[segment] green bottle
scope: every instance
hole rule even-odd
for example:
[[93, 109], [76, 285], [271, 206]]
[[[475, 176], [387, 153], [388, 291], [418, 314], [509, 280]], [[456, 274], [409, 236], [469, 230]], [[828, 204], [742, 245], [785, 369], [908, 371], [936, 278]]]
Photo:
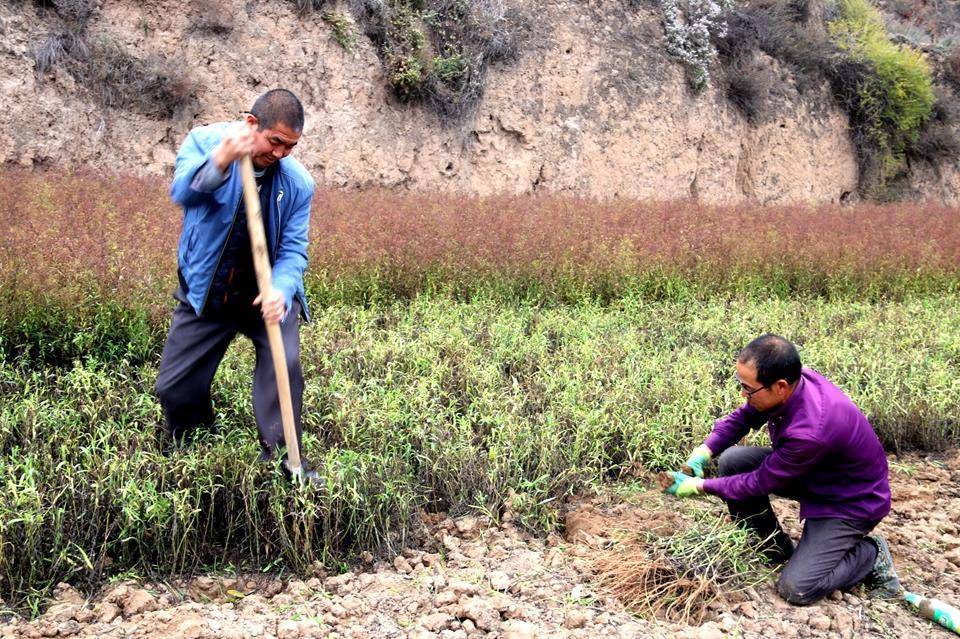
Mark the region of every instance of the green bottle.
[[948, 629], [960, 635], [960, 610], [942, 601], [936, 599], [923, 597], [911, 592], [904, 592], [904, 599], [919, 611], [920, 615], [936, 622]]

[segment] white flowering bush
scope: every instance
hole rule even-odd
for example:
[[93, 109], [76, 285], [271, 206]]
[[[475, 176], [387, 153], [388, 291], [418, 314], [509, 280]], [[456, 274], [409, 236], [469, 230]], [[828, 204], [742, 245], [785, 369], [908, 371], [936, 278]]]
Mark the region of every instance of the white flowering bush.
[[725, 37], [727, 25], [726, 14], [734, 5], [734, 0], [659, 0], [663, 14], [668, 53], [687, 67], [690, 77], [690, 83], [695, 90], [701, 90], [709, 84], [709, 65], [716, 53], [710, 37]]

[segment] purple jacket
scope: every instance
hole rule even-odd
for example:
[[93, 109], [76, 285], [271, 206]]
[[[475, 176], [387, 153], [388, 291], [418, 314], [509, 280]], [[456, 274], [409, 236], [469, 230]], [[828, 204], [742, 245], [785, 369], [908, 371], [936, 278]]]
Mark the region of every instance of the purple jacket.
[[746, 403], [726, 417], [718, 420], [705, 443], [715, 457], [737, 442], [751, 430], [767, 423], [773, 451], [755, 471], [704, 481], [704, 491], [727, 500], [740, 501], [773, 493], [794, 498], [800, 502], [800, 518], [837, 518], [867, 520], [880, 520], [889, 513], [891, 501], [887, 461], [880, 441], [864, 415], [844, 393], [816, 371], [804, 367], [798, 385], [785, 404], [773, 413], [761, 413]]

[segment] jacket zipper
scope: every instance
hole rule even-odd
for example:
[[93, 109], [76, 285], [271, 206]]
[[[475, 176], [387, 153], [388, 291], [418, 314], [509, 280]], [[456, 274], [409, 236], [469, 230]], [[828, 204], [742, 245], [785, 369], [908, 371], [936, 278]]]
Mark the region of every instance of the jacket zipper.
[[280, 233], [280, 221], [281, 217], [280, 210], [280, 206], [284, 193], [282, 189], [278, 193], [276, 201], [275, 235], [274, 260], [275, 263], [277, 259], [277, 253], [279, 249]]
[[203, 315], [208, 303], [210, 294], [213, 287], [214, 280], [221, 264], [222, 258], [235, 226], [239, 212], [239, 202], [233, 218], [230, 229], [225, 239], [216, 263], [212, 273], [210, 282], [201, 307], [199, 315]]

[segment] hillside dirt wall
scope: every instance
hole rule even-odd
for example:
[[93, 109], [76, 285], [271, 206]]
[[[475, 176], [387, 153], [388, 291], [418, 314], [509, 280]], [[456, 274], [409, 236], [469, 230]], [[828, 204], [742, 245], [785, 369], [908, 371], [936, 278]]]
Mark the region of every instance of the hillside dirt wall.
[[[32, 52], [57, 25], [58, 17], [27, 2], [0, 1], [0, 75], [6, 108], [0, 114], [0, 162], [37, 167], [62, 167], [159, 174], [171, 172], [177, 147], [191, 126], [237, 117], [264, 90], [282, 85], [300, 94], [307, 111], [307, 127], [296, 153], [321, 184], [348, 188], [395, 187], [424, 191], [478, 194], [552, 192], [604, 198], [693, 198], [710, 203], [835, 202], [857, 192], [857, 164], [845, 114], [835, 106], [826, 86], [800, 95], [791, 73], [769, 58], [760, 61], [782, 80], [774, 89], [775, 115], [756, 125], [749, 124], [717, 88], [695, 95], [687, 87], [682, 67], [666, 56], [659, 15], [652, 6], [620, 1], [546, 0], [525, 5], [530, 27], [518, 61], [493, 66], [486, 80], [486, 92], [475, 113], [460, 125], [444, 126], [436, 115], [422, 106], [402, 103], [391, 94], [373, 44], [361, 34], [352, 53], [338, 45], [320, 15], [298, 16], [293, 2], [224, 0], [214, 3], [233, 26], [224, 36], [197, 29], [198, 10], [188, 3], [159, 0], [103, 3], [89, 26], [89, 36], [113, 39], [141, 58], [155, 56], [173, 62], [191, 81], [193, 97], [172, 118], [159, 120], [123, 110], [104, 111], [62, 68], [37, 79]], [[937, 200], [958, 201], [960, 169], [927, 170], [921, 188]]]

